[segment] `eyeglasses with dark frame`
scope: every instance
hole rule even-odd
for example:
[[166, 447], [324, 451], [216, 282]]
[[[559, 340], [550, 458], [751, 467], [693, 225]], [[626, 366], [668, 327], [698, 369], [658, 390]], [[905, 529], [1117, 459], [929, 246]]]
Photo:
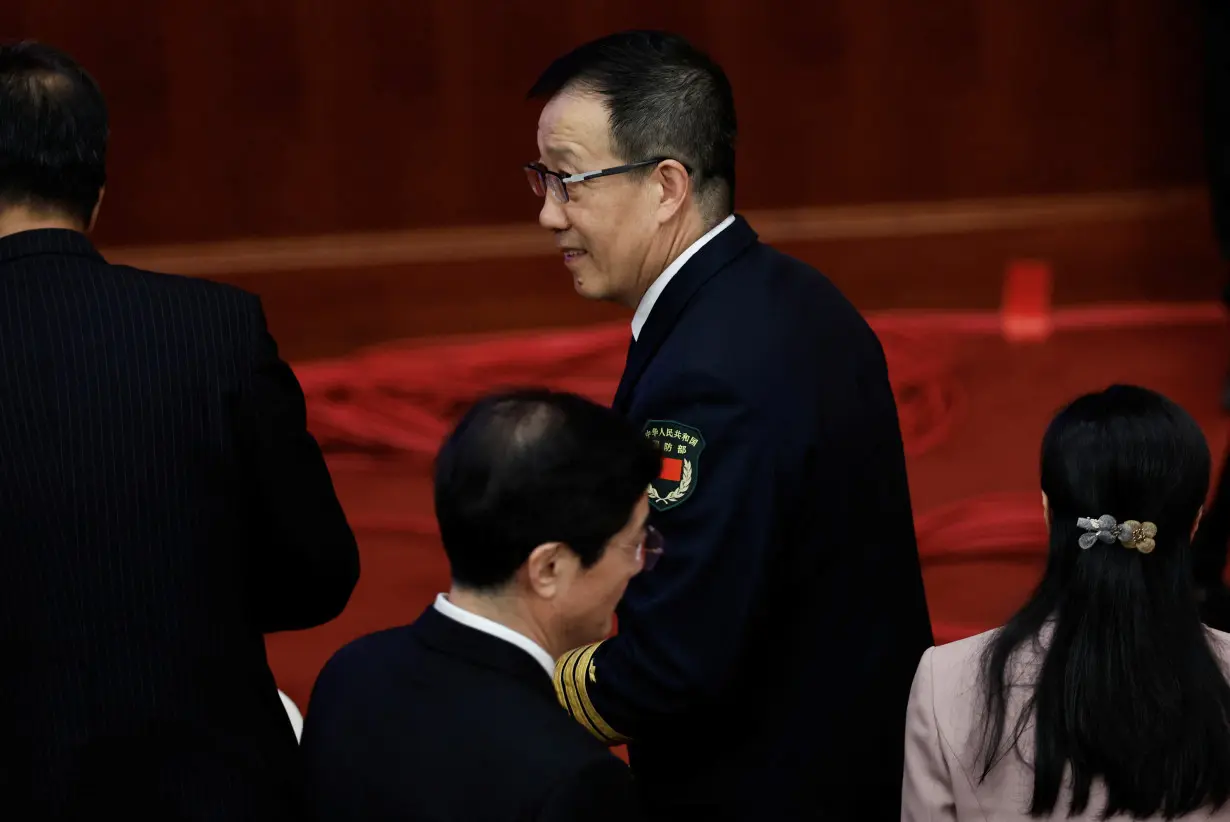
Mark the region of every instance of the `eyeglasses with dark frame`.
[[[548, 169], [540, 163], [531, 163], [523, 166], [532, 191], [536, 196], [544, 197], [548, 191], [560, 203], [570, 202], [566, 186], [571, 183], [579, 183], [598, 178], [626, 173], [644, 167], [655, 165], [671, 158], [666, 156], [594, 171], [566, 175]], [[690, 174], [691, 170], [685, 164], [684, 169]]]
[[664, 540], [661, 534], [653, 526], [647, 525], [644, 538], [637, 547], [638, 559], [642, 561], [642, 571], [651, 571], [656, 564], [664, 551]]

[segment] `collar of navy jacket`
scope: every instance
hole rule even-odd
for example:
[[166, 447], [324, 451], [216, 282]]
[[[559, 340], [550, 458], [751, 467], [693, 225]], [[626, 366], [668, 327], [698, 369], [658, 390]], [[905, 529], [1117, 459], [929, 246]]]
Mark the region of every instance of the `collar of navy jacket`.
[[658, 298], [638, 337], [630, 346], [624, 371], [614, 398], [613, 408], [626, 413], [631, 394], [643, 372], [671, 331], [691, 300], [714, 275], [758, 241], [758, 236], [742, 216], [736, 215], [736, 221], [703, 246], [675, 275]]
[[433, 607], [438, 611], [454, 621], [488, 634], [517, 646], [532, 656], [544, 669], [548, 676], [554, 676], [555, 661], [545, 649], [527, 636], [505, 625], [467, 610], [451, 602], [446, 593], [438, 593]]
[[463, 660], [475, 666], [500, 673], [521, 681], [542, 693], [545, 698], [557, 703], [554, 684], [538, 662], [524, 650], [504, 640], [462, 624], [440, 613], [433, 605], [428, 607], [412, 626], [413, 633], [421, 643], [445, 655]]
[[90, 240], [85, 234], [75, 230], [54, 228], [27, 230], [0, 238], [0, 265], [4, 265], [23, 257], [41, 255], [57, 255], [80, 256], [94, 259], [101, 263], [103, 259]]

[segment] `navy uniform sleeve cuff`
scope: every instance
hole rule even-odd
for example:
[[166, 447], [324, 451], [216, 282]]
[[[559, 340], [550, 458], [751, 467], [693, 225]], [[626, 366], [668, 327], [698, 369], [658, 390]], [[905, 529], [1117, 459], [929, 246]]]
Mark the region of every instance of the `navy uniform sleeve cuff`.
[[598, 685], [593, 657], [603, 643], [599, 642], [571, 650], [558, 659], [555, 666], [554, 683], [559, 701], [573, 718], [593, 735], [611, 747], [629, 742], [630, 738], [616, 731], [607, 720], [595, 709], [590, 690]]

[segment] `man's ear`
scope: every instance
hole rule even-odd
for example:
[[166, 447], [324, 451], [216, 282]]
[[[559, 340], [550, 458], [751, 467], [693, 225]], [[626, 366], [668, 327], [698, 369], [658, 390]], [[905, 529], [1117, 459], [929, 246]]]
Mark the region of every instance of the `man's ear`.
[[541, 544], [534, 548], [523, 567], [525, 584], [539, 596], [548, 599], [554, 598], [561, 590], [563, 581], [570, 573], [577, 560], [576, 556], [560, 541]]
[[677, 160], [664, 160], [655, 169], [659, 189], [658, 218], [660, 222], [667, 222], [683, 209], [692, 195], [691, 186], [691, 178], [687, 171]]

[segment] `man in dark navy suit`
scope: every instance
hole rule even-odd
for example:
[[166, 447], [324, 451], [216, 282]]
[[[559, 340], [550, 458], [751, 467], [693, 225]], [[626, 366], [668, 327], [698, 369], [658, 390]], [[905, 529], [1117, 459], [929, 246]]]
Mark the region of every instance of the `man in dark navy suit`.
[[109, 265], [85, 236], [97, 216], [104, 180], [109, 117], [102, 94], [92, 79], [66, 55], [37, 44], [0, 45], [0, 806], [10, 819], [302, 820], [305, 794], [295, 736], [266, 660], [263, 633], [319, 625], [341, 613], [358, 579], [359, 553], [317, 444], [307, 431], [304, 398], [292, 371], [279, 357], [257, 297], [224, 285]]
[[551, 681], [555, 658], [571, 648], [609, 635], [615, 606], [631, 577], [646, 568], [662, 548], [648, 521], [647, 485], [660, 472], [660, 456], [627, 421], [611, 410], [574, 395], [528, 390], [481, 399], [462, 419], [438, 455], [435, 480], [436, 512], [454, 583], [413, 624], [372, 634], [347, 645], [327, 663], [313, 690], [303, 740], [321, 822], [447, 821], [633, 822], [640, 817], [628, 767], [573, 721], [561, 707]]
[[[633, 579], [618, 612], [619, 635], [564, 655], [557, 666], [557, 686], [575, 719], [609, 745], [629, 741], [631, 764], [648, 806], [663, 819], [891, 819], [899, 814], [905, 709], [915, 666], [932, 639], [915, 540], [901, 435], [881, 345], [864, 319], [825, 276], [759, 242], [751, 225], [734, 213], [736, 120], [731, 88], [721, 68], [677, 35], [630, 31], [584, 45], [551, 64], [530, 93], [546, 102], [537, 125], [539, 159], [525, 168], [532, 190], [544, 198], [539, 223], [554, 233], [577, 292], [587, 298], [615, 301], [635, 310], [627, 364], [613, 404], [663, 451], [664, 468], [649, 490], [655, 521], [670, 548], [653, 574]], [[796, 173], [797, 159], [781, 166], [785, 179]]]

